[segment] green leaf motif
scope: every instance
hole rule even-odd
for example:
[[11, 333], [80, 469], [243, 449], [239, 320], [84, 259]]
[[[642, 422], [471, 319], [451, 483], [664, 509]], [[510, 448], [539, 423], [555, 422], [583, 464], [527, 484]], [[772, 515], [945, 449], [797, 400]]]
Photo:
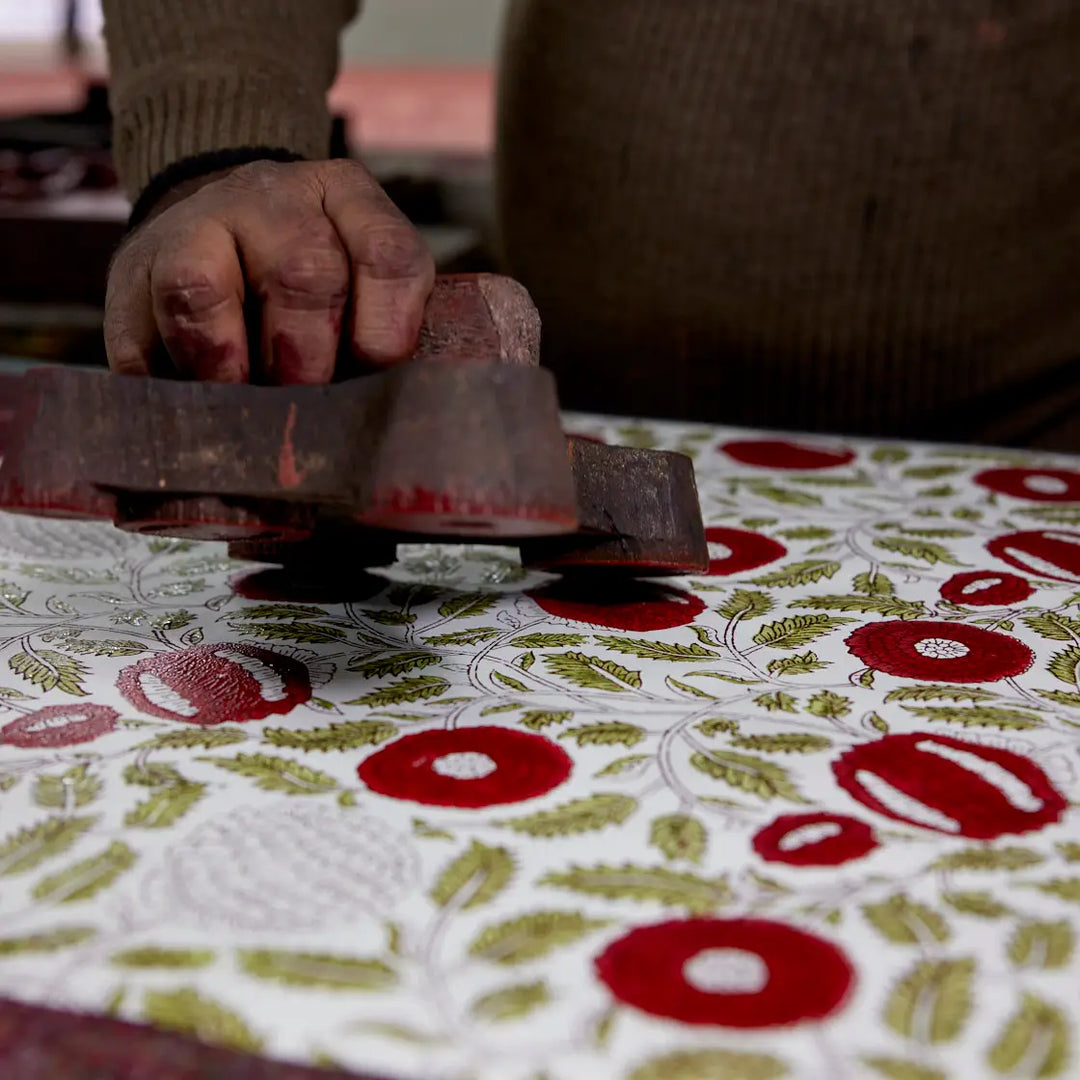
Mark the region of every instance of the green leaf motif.
[[572, 711], [528, 710], [522, 714], [519, 722], [525, 727], [534, 731], [539, 731], [551, 726], [566, 722], [572, 719], [574, 715]]
[[359, 613], [365, 618], [379, 625], [396, 626], [410, 625], [416, 622], [418, 616], [412, 612], [380, 609], [361, 609]]
[[889, 941], [895, 944], [924, 946], [947, 941], [950, 936], [950, 930], [947, 922], [940, 914], [927, 906], [913, 901], [903, 894], [896, 894], [881, 903], [863, 905], [862, 912], [869, 922]]
[[69, 639], [64, 641], [62, 646], [66, 651], [82, 655], [110, 658], [133, 656], [148, 651], [148, 647], [144, 644], [129, 640], [111, 639]]
[[736, 735], [731, 740], [732, 745], [748, 750], [773, 753], [797, 753], [802, 754], [815, 753], [830, 748], [832, 744], [829, 738], [814, 734], [784, 733], [769, 735], [752, 735], [748, 736]]
[[1000, 918], [1011, 914], [1011, 909], [999, 901], [990, 893], [986, 891], [972, 891], [970, 892], [952, 892], [943, 894], [941, 898], [955, 910], [961, 913], [987, 919]]
[[163, 631], [169, 631], [182, 628], [194, 621], [195, 616], [187, 611], [182, 610], [164, 613], [151, 619], [150, 624], [153, 629]]
[[1051, 1078], [1065, 1076], [1071, 1055], [1069, 1045], [1072, 1025], [1061, 1010], [1030, 993], [1024, 993], [1021, 999], [1021, 1004], [988, 1054], [988, 1063], [1002, 1076], [1015, 1076], [1022, 1065], [1024, 1076], [1037, 1078]]
[[755, 495], [782, 505], [803, 507], [822, 506], [822, 499], [815, 494], [783, 488], [764, 482], [753, 482], [747, 485], [749, 491]]
[[327, 954], [264, 949], [238, 951], [237, 958], [241, 970], [256, 978], [295, 987], [315, 987], [328, 990], [365, 991], [386, 991], [398, 983], [397, 972], [381, 959], [346, 957]]
[[672, 662], [685, 662], [708, 661], [717, 659], [717, 653], [698, 644], [682, 645], [644, 639], [638, 640], [616, 636], [596, 635], [595, 641], [611, 650], [640, 658]]
[[1070, 842], [1060, 842], [1055, 845], [1058, 852], [1066, 862], [1075, 863], [1080, 862], [1080, 843]]
[[[668, 688], [685, 694], [692, 697], [701, 698], [707, 700], [716, 700], [715, 696], [699, 688], [682, 681], [676, 679], [669, 675], [665, 677], [665, 684]], [[702, 674], [713, 674], [711, 673], [699, 673]], [[692, 674], [700, 674], [696, 672]]]
[[529, 687], [510, 676], [495, 670], [492, 674], [493, 681], [497, 682], [518, 693], [527, 693], [531, 692]]
[[885, 702], [908, 701], [950, 700], [955, 702], [968, 701], [980, 701], [991, 700], [996, 696], [993, 692], [972, 688], [947, 685], [927, 684], [928, 685], [899, 687], [886, 694]]
[[350, 671], [354, 671], [365, 678], [378, 678], [390, 675], [397, 676], [441, 662], [442, 657], [437, 654], [426, 652], [413, 651], [390, 655], [371, 660], [355, 657], [350, 660], [347, 666]]
[[689, 815], [678, 813], [658, 817], [651, 823], [649, 843], [656, 848], [670, 861], [685, 859], [696, 865], [700, 864], [707, 848], [708, 836], [705, 826], [697, 819]]
[[1030, 868], [1043, 862], [1043, 856], [1035, 850], [1019, 847], [994, 848], [971, 848], [941, 856], [933, 865], [935, 869], [980, 871], [1001, 870], [1013, 871]]
[[950, 551], [940, 544], [906, 537], [886, 537], [874, 539], [874, 547], [933, 565], [940, 563], [955, 566], [965, 565], [957, 560]]
[[49, 649], [39, 649], [35, 653], [19, 652], [9, 658], [8, 665], [11, 671], [45, 692], [56, 689], [71, 696], [81, 697], [88, 695], [82, 686], [82, 681], [89, 673], [89, 669], [74, 658]]
[[441, 617], [455, 619], [473, 617], [487, 613], [498, 601], [498, 596], [484, 593], [463, 593], [452, 597], [439, 606], [438, 612]]
[[594, 774], [596, 778], [619, 775], [638, 770], [643, 764], [652, 760], [651, 755], [630, 755], [619, 758], [600, 769]]
[[876, 613], [886, 617], [898, 618], [910, 620], [927, 616], [927, 612], [923, 603], [918, 601], [906, 601], [893, 597], [879, 597], [855, 595], [823, 595], [800, 598], [790, 602], [789, 608], [810, 608], [865, 613]]
[[568, 652], [544, 656], [544, 662], [552, 673], [580, 687], [613, 692], [626, 692], [628, 688], [641, 688], [640, 673], [629, 670], [613, 662], [577, 652]]
[[1048, 895], [1054, 896], [1069, 902], [1080, 903], [1080, 878], [1067, 878], [1065, 879], [1053, 879], [1045, 882], [1033, 883], [1027, 883], [1032, 887]]
[[83, 860], [56, 874], [45, 877], [34, 888], [32, 894], [34, 899], [58, 903], [70, 903], [90, 899], [111, 885], [137, 862], [135, 852], [123, 842], [112, 842], [102, 853]]
[[778, 535], [783, 538], [791, 540], [825, 540], [834, 536], [834, 530], [818, 526], [799, 526], [778, 531]]
[[404, 679], [345, 703], [352, 706], [380, 707], [431, 699], [445, 694], [451, 685], [446, 679], [436, 676], [418, 676]]
[[1072, 708], [1080, 708], [1080, 694], [1057, 690], [1036, 689], [1034, 692], [1045, 699], [1060, 705]]
[[796, 615], [766, 625], [760, 629], [753, 639], [756, 644], [777, 649], [794, 649], [802, 647], [840, 627], [853, 621], [847, 618], [824, 615]]
[[491, 901], [508, 885], [514, 873], [514, 861], [509, 851], [501, 847], [491, 847], [475, 841], [466, 851], [456, 858], [445, 868], [432, 889], [431, 898], [439, 907], [447, 907], [452, 903], [460, 906], [461, 910], [467, 910]]
[[363, 720], [334, 723], [325, 728], [301, 729], [269, 728], [263, 731], [263, 740], [276, 747], [320, 752], [343, 751], [365, 746], [379, 745], [397, 734], [397, 726], [389, 721], [377, 720]]
[[140, 802], [125, 815], [124, 822], [128, 827], [149, 828], [167, 828], [172, 826], [192, 809], [205, 796], [206, 784], [183, 782], [159, 789], [146, 799]]
[[713, 737], [722, 734], [738, 734], [739, 726], [737, 720], [721, 718], [709, 718], [696, 725], [696, 730], [709, 737]]
[[695, 914], [706, 914], [714, 911], [731, 901], [731, 892], [725, 877], [710, 879], [689, 873], [680, 873], [661, 867], [647, 867], [626, 863], [621, 865], [600, 864], [590, 867], [574, 866], [566, 872], [551, 872], [541, 878], [539, 884], [567, 889], [584, 894], [613, 899], [624, 899], [642, 902], [654, 901], [665, 905], [684, 909]]
[[104, 785], [100, 779], [88, 772], [88, 765], [83, 764], [72, 767], [60, 775], [48, 774], [39, 774], [35, 780], [33, 790], [33, 800], [39, 806], [51, 809], [63, 809], [68, 806], [81, 808], [95, 800], [102, 790]]
[[1027, 921], [1018, 926], [1007, 944], [1007, 954], [1011, 962], [1019, 968], [1050, 970], [1062, 969], [1070, 965], [1075, 949], [1076, 939], [1072, 924], [1066, 920], [1054, 921]]
[[1057, 641], [1072, 642], [1080, 639], [1080, 620], [1069, 617], [1054, 611], [1046, 611], [1038, 614], [1023, 617], [1021, 621], [1030, 629], [1044, 638]]
[[553, 1000], [546, 982], [541, 980], [529, 983], [519, 984], [488, 993], [477, 999], [470, 1005], [470, 1013], [479, 1020], [498, 1023], [521, 1019]]
[[522, 817], [497, 821], [496, 825], [530, 836], [547, 838], [562, 837], [600, 830], [610, 825], [620, 824], [627, 820], [637, 809], [637, 801], [627, 795], [602, 793], [574, 800], [553, 808]]
[[36, 868], [44, 861], [69, 850], [97, 821], [96, 817], [58, 817], [49, 818], [35, 825], [22, 828], [5, 838], [0, 845], [0, 876], [8, 876], [27, 872]]
[[239, 633], [273, 641], [285, 641], [309, 644], [339, 643], [348, 640], [348, 635], [344, 630], [327, 625], [296, 621], [287, 623], [244, 623], [234, 627]]
[[148, 990], [144, 996], [143, 1019], [153, 1026], [175, 1031], [190, 1038], [248, 1053], [258, 1054], [263, 1046], [263, 1041], [254, 1035], [240, 1016], [214, 1000], [203, 996], [193, 988], [183, 988], [171, 991]]
[[229, 727], [199, 728], [192, 727], [184, 730], [169, 731], [156, 735], [141, 747], [148, 749], [185, 749], [194, 748], [213, 749], [245, 741], [248, 736], [240, 729]]
[[735, 591], [717, 611], [726, 620], [758, 618], [767, 614], [775, 607], [772, 599], [765, 593], [741, 589]]
[[864, 1063], [871, 1068], [875, 1069], [885, 1080], [947, 1080], [946, 1075], [939, 1070], [931, 1068], [912, 1062], [890, 1057], [875, 1056], [864, 1058]]
[[254, 780], [259, 789], [293, 795], [325, 794], [337, 789], [337, 781], [327, 774], [311, 768], [297, 761], [257, 753], [253, 754], [238, 754], [233, 758], [202, 758], [198, 759], [241, 776]]
[[124, 781], [129, 784], [141, 786], [156, 787], [186, 783], [181, 775], [173, 766], [159, 762], [143, 761], [127, 765], [123, 772]]
[[212, 950], [180, 949], [151, 946], [143, 946], [116, 953], [109, 959], [112, 964], [120, 967], [136, 969], [162, 969], [179, 970], [205, 968], [214, 962], [215, 955]]
[[823, 690], [810, 697], [806, 712], [821, 718], [832, 719], [840, 719], [847, 715], [851, 712], [852, 704], [851, 699], [828, 690]]
[[548, 647], [562, 647], [582, 645], [586, 641], [585, 635], [561, 633], [534, 633], [512, 639], [511, 644], [518, 647], [528, 649], [540, 649]]
[[799, 709], [798, 699], [787, 693], [779, 691], [774, 693], [759, 695], [753, 699], [753, 703], [757, 706], [765, 709], [770, 712], [775, 712], [779, 711], [791, 713], [798, 713]]
[[771, 1055], [716, 1049], [702, 1049], [669, 1053], [652, 1059], [638, 1067], [628, 1076], [626, 1080], [780, 1080], [789, 1075], [786, 1063]]
[[944, 722], [961, 724], [965, 727], [991, 727], [1003, 730], [1028, 730], [1043, 726], [1043, 720], [1036, 715], [1008, 708], [988, 706], [954, 707], [920, 707], [904, 706], [905, 711], [913, 713], [932, 722]]
[[26, 954], [55, 952], [82, 944], [96, 937], [98, 932], [92, 927], [79, 926], [69, 926], [50, 931], [41, 931], [18, 937], [0, 938], [0, 958]]
[[422, 1031], [405, 1024], [394, 1022], [362, 1021], [352, 1025], [353, 1030], [363, 1031], [399, 1042], [420, 1046], [428, 1046], [440, 1044], [446, 1041], [443, 1037]]
[[295, 604], [283, 604], [275, 603], [244, 608], [231, 614], [230, 619], [264, 620], [307, 618], [319, 618], [325, 616], [326, 612], [322, 609], [317, 607]]
[[769, 674], [778, 677], [807, 674], [820, 670], [826, 669], [829, 665], [821, 661], [812, 650], [802, 654], [790, 657], [783, 657], [770, 661], [766, 668]]
[[784, 769], [775, 763], [755, 756], [729, 751], [711, 750], [708, 754], [698, 752], [691, 756], [691, 765], [706, 775], [723, 782], [736, 789], [756, 795], [767, 800], [776, 797], [797, 803], [805, 802], [795, 788]]
[[922, 480], [932, 480], [954, 475], [959, 471], [959, 467], [954, 465], [929, 465], [909, 467], [903, 470], [903, 477]]
[[469, 947], [469, 955], [502, 965], [511, 966], [542, 958], [558, 948], [578, 942], [592, 932], [607, 925], [607, 920], [589, 919], [579, 912], [567, 911], [542, 911], [524, 915], [486, 927], [478, 934]]
[[792, 587], [812, 584], [821, 580], [832, 578], [841, 569], [841, 564], [833, 561], [819, 560], [807, 560], [790, 564], [756, 578], [752, 579], [751, 583], [765, 588]]
[[887, 597], [895, 595], [895, 586], [887, 576], [879, 571], [871, 573], [866, 572], [858, 574], [854, 579], [853, 588], [855, 592], [871, 596], [882, 596]]
[[432, 646], [459, 645], [472, 645], [481, 643], [499, 636], [500, 632], [496, 627], [480, 627], [473, 629], [457, 631], [425, 638], [425, 643]]
[[1054, 654], [1047, 666], [1047, 670], [1056, 678], [1065, 683], [1080, 688], [1080, 681], [1078, 681], [1078, 668], [1080, 668], [1080, 645], [1074, 645], [1069, 648]]
[[573, 728], [560, 733], [560, 738], [573, 738], [578, 746], [597, 745], [620, 745], [631, 747], [641, 742], [646, 736], [644, 729], [628, 723], [616, 721], [609, 721]]
[[967, 958], [920, 961], [896, 984], [887, 1001], [883, 1018], [889, 1027], [901, 1035], [919, 1042], [934, 1045], [950, 1041], [960, 1034], [971, 1012], [972, 998], [972, 982], [975, 969], [975, 960]]

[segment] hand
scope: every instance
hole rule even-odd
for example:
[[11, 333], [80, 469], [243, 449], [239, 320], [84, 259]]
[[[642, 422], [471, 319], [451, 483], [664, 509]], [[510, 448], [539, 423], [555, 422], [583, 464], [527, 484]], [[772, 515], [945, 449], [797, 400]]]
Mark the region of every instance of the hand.
[[163, 344], [176, 371], [186, 378], [232, 382], [325, 383], [334, 376], [340, 342], [360, 361], [381, 366], [408, 358], [414, 347], [435, 271], [433, 261], [417, 232], [361, 165], [338, 160], [287, 164], [260, 162], [240, 166], [173, 190], [122, 244], [110, 268], [105, 309], [105, 343], [111, 369], [124, 374], [148, 374]]

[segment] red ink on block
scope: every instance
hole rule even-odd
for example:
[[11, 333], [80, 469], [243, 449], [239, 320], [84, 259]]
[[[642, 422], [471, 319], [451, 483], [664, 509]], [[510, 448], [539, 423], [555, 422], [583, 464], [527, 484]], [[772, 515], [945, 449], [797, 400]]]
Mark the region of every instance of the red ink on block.
[[297, 469], [293, 439], [297, 416], [297, 408], [295, 403], [291, 403], [288, 412], [279, 456], [278, 477], [279, 484], [286, 489], [295, 488], [303, 482], [304, 473]]

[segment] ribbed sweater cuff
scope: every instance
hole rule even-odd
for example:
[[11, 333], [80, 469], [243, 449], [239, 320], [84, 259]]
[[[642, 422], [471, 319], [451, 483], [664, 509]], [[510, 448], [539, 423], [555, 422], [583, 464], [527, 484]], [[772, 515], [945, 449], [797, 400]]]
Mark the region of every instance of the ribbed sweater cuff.
[[328, 156], [331, 122], [325, 102], [289, 80], [286, 73], [279, 79], [266, 74], [201, 72], [193, 67], [187, 77], [148, 87], [144, 93], [129, 87], [115, 115], [113, 152], [129, 198], [137, 203], [150, 182], [178, 162], [240, 148], [268, 148], [298, 158], [320, 159]]

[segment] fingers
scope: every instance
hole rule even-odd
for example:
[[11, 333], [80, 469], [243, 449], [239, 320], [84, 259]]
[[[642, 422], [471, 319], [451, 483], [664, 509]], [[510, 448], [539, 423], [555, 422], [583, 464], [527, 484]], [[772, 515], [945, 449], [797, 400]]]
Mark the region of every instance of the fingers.
[[243, 271], [231, 233], [218, 222], [208, 219], [165, 238], [158, 249], [151, 271], [150, 290], [154, 318], [164, 344], [179, 373], [193, 379], [227, 382], [246, 381], [249, 374], [248, 349], [243, 306], [245, 288]]
[[322, 205], [341, 238], [351, 269], [351, 308], [348, 332], [353, 350], [360, 357], [377, 364], [387, 364], [407, 359], [414, 350], [426, 303], [435, 279], [435, 263], [418, 233], [365, 170], [352, 162], [331, 162], [325, 174]]
[[104, 341], [110, 369], [119, 374], [145, 375], [150, 373], [150, 359], [159, 341], [150, 294], [150, 263], [145, 254], [128, 244], [118, 252], [110, 268], [106, 293], [104, 319]]

